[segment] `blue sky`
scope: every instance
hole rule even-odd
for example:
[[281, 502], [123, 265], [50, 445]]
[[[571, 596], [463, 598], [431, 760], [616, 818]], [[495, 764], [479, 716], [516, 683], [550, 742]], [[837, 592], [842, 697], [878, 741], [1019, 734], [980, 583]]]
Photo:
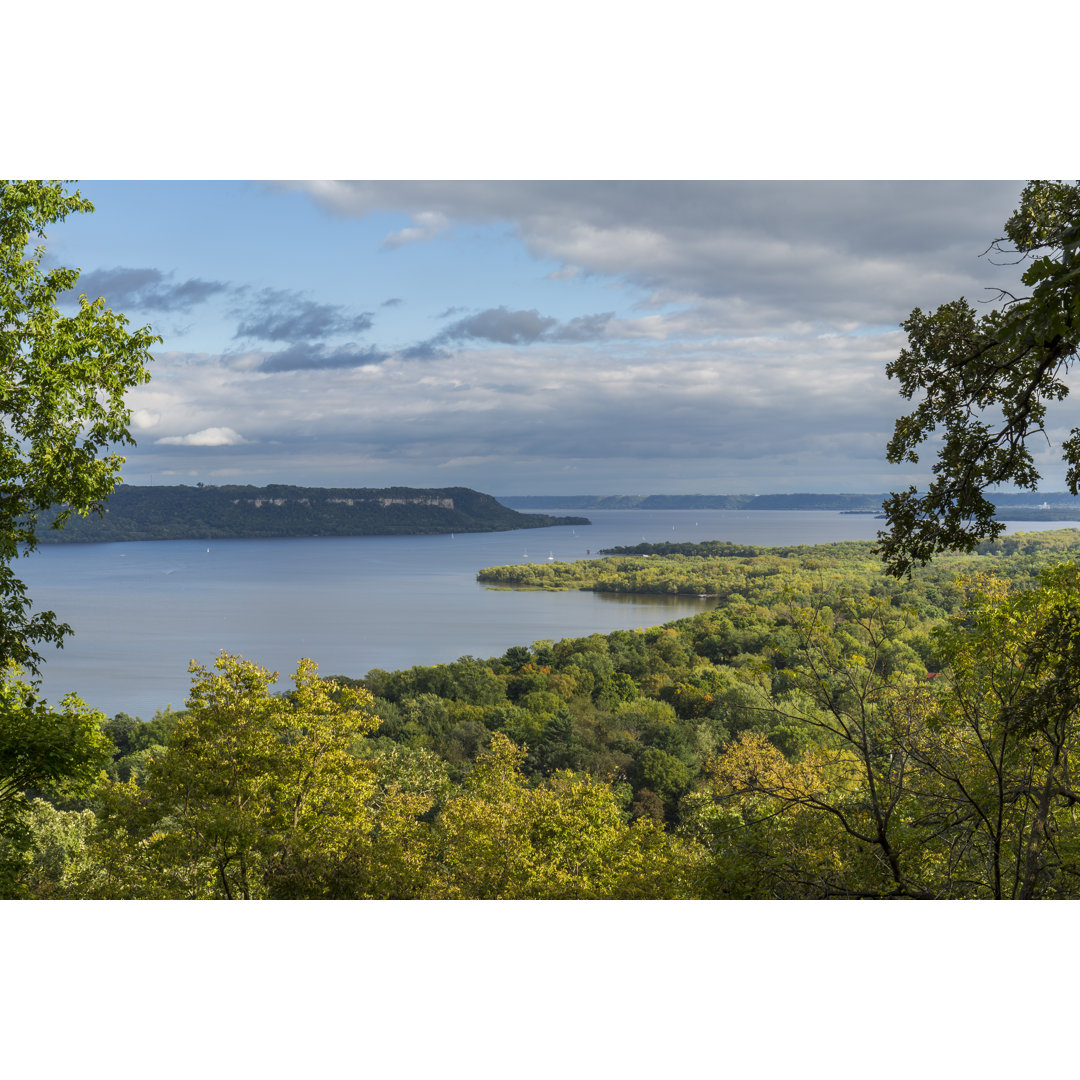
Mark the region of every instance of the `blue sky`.
[[82, 269], [79, 287], [162, 335], [149, 384], [130, 393], [135, 438], [124, 474], [127, 483], [286, 483], [353, 486], [467, 486], [497, 494], [830, 491], [886, 491], [926, 475], [886, 465], [883, 448], [903, 403], [883, 372], [904, 342], [898, 325], [915, 305], [929, 308], [962, 294], [975, 301], [1016, 274], [979, 256], [1015, 205], [1021, 182], [439, 182], [79, 182], [97, 209], [52, 229], [48, 259]]

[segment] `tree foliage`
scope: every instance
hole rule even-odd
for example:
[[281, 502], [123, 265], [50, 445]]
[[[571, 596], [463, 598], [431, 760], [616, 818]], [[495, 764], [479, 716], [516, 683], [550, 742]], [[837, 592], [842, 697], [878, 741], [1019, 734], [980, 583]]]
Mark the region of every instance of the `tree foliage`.
[[[987, 250], [1010, 251], [1027, 264], [1021, 280], [1031, 293], [1019, 297], [1003, 292], [999, 308], [980, 315], [964, 297], [941, 306], [932, 314], [915, 309], [904, 324], [909, 344], [886, 369], [908, 400], [922, 396], [914, 411], [898, 420], [886, 453], [890, 462], [919, 462], [919, 448], [940, 428], [942, 440], [929, 488], [920, 495], [916, 487], [891, 495], [884, 505], [889, 530], [881, 532], [881, 552], [891, 573], [901, 575], [948, 549], [972, 550], [981, 540], [998, 536], [1005, 526], [995, 519], [993, 503], [984, 496], [987, 488], [1010, 484], [1035, 491], [1040, 477], [1030, 449], [1030, 440], [1045, 433], [1047, 403], [1064, 399], [1069, 391], [1065, 378], [1080, 348], [1080, 185], [1035, 180], [1025, 187], [1017, 209], [1005, 225], [1005, 235]], [[1080, 494], [1080, 426], [1062, 445], [1071, 494]]]
[[72, 214], [92, 212], [94, 206], [77, 192], [69, 193], [61, 183], [0, 181], [0, 659], [11, 659], [35, 673], [41, 660], [35, 643], [60, 641], [71, 630], [48, 611], [31, 616], [26, 590], [7, 565], [23, 551], [36, 546], [36, 515], [59, 505], [53, 527], [60, 528], [73, 512], [82, 516], [99, 509], [118, 480], [123, 457], [109, 451], [110, 446], [131, 441], [128, 429], [130, 414], [124, 399], [125, 392], [148, 379], [149, 348], [161, 340], [146, 328], [131, 332], [126, 318], [109, 310], [102, 299], [79, 298], [77, 313], [64, 316], [57, 306], [60, 295], [77, 287], [78, 269], [43, 266], [44, 246], [30, 247], [33, 237], [45, 238], [45, 229]]
[[59, 710], [50, 708], [21, 677], [18, 667], [9, 660], [0, 673], [0, 896], [18, 895], [21, 868], [32, 842], [29, 823], [33, 793], [44, 794], [59, 802], [87, 794], [97, 780], [109, 757], [110, 742], [100, 729], [106, 717], [88, 707], [74, 694], [64, 697]]
[[105, 789], [97, 842], [106, 874], [95, 887], [100, 895], [129, 895], [154, 897], [248, 899], [271, 896], [279, 879], [293, 880], [310, 849], [334, 849], [360, 826], [371, 785], [369, 767], [349, 751], [353, 743], [378, 725], [369, 693], [319, 680], [314, 663], [302, 659], [294, 676], [295, 690], [286, 696], [269, 692], [278, 674], [229, 654], [221, 654], [213, 672], [195, 663], [187, 712], [176, 721], [163, 754], [148, 761], [144, 786], [132, 779]]
[[812, 741], [787, 756], [758, 732], [745, 733], [716, 758], [705, 783], [689, 800], [684, 826], [709, 849], [702, 890], [727, 896], [1022, 899], [1075, 897], [1080, 889], [1080, 794], [1072, 772], [1080, 741], [1080, 573], [1074, 563], [1046, 570], [1037, 588], [1014, 592], [992, 575], [967, 580], [963, 609], [938, 633], [945, 669], [932, 681], [881, 674], [881, 639], [865, 621], [858, 650], [843, 647], [851, 624], [845, 622], [822, 635], [819, 623], [800, 633], [804, 661], [789, 691], [773, 696], [770, 708], [798, 718], [815, 733]]

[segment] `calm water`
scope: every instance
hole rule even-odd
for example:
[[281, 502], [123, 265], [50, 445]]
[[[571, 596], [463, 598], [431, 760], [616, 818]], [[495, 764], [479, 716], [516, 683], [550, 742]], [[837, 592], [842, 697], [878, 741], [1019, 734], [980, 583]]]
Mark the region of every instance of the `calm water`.
[[[188, 661], [210, 664], [221, 650], [239, 653], [288, 676], [301, 656], [317, 660], [321, 673], [362, 676], [371, 668], [393, 669], [451, 661], [463, 655], [496, 657], [515, 644], [655, 625], [707, 609], [711, 603], [694, 598], [626, 597], [578, 592], [491, 591], [474, 580], [481, 567], [526, 561], [577, 560], [601, 548], [640, 542], [726, 540], [766, 545], [874, 538], [882, 523], [871, 516], [812, 511], [589, 511], [593, 525], [452, 536], [334, 538], [212, 541], [184, 541], [48, 546], [16, 564], [16, 573], [26, 582], [36, 610], [51, 609], [76, 632], [62, 651], [47, 651], [41, 687], [51, 702], [72, 689], [109, 715], [122, 710], [146, 719], [166, 704], [182, 707], [189, 686]], [[1017, 523], [1010, 531], [1065, 527], [1068, 523]]]

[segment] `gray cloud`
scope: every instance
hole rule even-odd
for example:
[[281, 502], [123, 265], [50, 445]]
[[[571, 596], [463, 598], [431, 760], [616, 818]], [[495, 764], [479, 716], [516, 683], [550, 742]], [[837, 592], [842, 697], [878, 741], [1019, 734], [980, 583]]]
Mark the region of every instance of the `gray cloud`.
[[595, 340], [602, 336], [614, 313], [610, 312], [577, 317], [561, 325], [556, 318], [541, 315], [537, 309], [511, 311], [504, 306], [485, 310], [452, 323], [430, 340], [429, 345], [474, 340], [513, 345], [531, 344], [540, 340], [574, 342]]
[[305, 298], [297, 292], [286, 290], [262, 289], [247, 311], [235, 334], [236, 338], [248, 337], [264, 340], [297, 343], [338, 334], [364, 332], [373, 325], [369, 312], [350, 316], [341, 305], [320, 304]]
[[327, 369], [343, 369], [383, 363], [390, 355], [372, 347], [360, 348], [352, 344], [329, 350], [322, 344], [300, 343], [266, 357], [255, 369], [264, 372], [278, 372]]
[[[309, 184], [310, 195], [334, 214], [362, 216], [377, 210], [408, 211], [421, 226], [434, 214], [455, 222], [509, 221], [532, 254], [558, 261], [567, 275], [572, 268], [622, 280], [645, 292], [651, 304], [719, 302], [734, 327], [778, 328], [777, 320], [897, 325], [914, 306], [943, 302], [962, 294], [974, 299], [988, 296], [983, 287], [1013, 283], [1017, 273], [977, 259], [1014, 208], [1021, 182], [872, 181], [868, 182], [635, 182], [379, 182]], [[414, 237], [420, 241], [428, 232], [418, 226]]]
[[470, 339], [477, 339], [506, 344], [525, 344], [535, 341], [548, 329], [557, 324], [557, 320], [550, 317], [542, 317], [537, 310], [510, 311], [503, 305], [460, 320], [443, 329], [432, 341], [439, 342], [462, 341]]
[[70, 301], [85, 293], [91, 300], [103, 295], [110, 305], [164, 311], [187, 311], [214, 295], [228, 290], [229, 286], [225, 283], [194, 278], [181, 282], [172, 282], [172, 276], [152, 268], [115, 267], [111, 269], [101, 269], [82, 274], [75, 288], [62, 298]]
[[608, 312], [576, 317], [550, 331], [546, 336], [548, 340], [564, 342], [580, 342], [593, 341], [603, 337], [606, 328], [614, 316], [614, 312]]
[[229, 455], [279, 482], [344, 483], [348, 474], [370, 476], [376, 487], [395, 481], [420, 486], [454, 482], [493, 492], [594, 491], [666, 491], [886, 490], [910, 482], [884, 461], [883, 448], [897, 412], [897, 396], [883, 372], [903, 341], [899, 331], [862, 338], [844, 335], [732, 339], [722, 344], [649, 340], [599, 351], [589, 344], [488, 345], [408, 360], [399, 352], [386, 364], [374, 350], [294, 347], [265, 359], [261, 371], [319, 371], [298, 394], [295, 378], [249, 378], [250, 368], [211, 363], [209, 357], [159, 356], [153, 382], [132, 392], [132, 405], [155, 432], [173, 442], [140, 441], [136, 458], [164, 460], [180, 437], [207, 441], [229, 426], [248, 441], [227, 448]]
[[422, 342], [402, 350], [398, 355], [405, 360], [429, 360], [445, 358], [450, 355], [446, 350], [437, 348], [429, 342]]
[[395, 297], [394, 298], [390, 298], [382, 302], [381, 307], [395, 307], [400, 305], [404, 302], [403, 298]]

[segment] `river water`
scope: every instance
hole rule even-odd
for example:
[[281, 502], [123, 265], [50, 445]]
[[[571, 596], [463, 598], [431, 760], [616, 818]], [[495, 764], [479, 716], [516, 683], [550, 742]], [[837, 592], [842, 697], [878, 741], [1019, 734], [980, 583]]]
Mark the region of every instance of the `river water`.
[[[121, 710], [148, 720], [159, 707], [182, 707], [191, 681], [186, 668], [191, 658], [208, 666], [222, 649], [282, 672], [284, 689], [301, 656], [315, 659], [322, 674], [362, 676], [371, 668], [396, 669], [450, 661], [464, 655], [486, 658], [501, 655], [510, 645], [655, 625], [706, 610], [712, 603], [698, 598], [492, 590], [475, 581], [476, 570], [497, 564], [579, 560], [602, 548], [641, 542], [721, 540], [767, 545], [873, 539], [882, 522], [872, 516], [820, 511], [611, 510], [587, 512], [592, 525], [448, 536], [325, 538], [50, 545], [15, 563], [14, 571], [28, 586], [35, 610], [51, 609], [75, 631], [61, 651], [46, 649], [41, 688], [51, 702], [71, 690], [110, 716]], [[1009, 532], [1068, 527], [1072, 522], [1010, 524]]]

